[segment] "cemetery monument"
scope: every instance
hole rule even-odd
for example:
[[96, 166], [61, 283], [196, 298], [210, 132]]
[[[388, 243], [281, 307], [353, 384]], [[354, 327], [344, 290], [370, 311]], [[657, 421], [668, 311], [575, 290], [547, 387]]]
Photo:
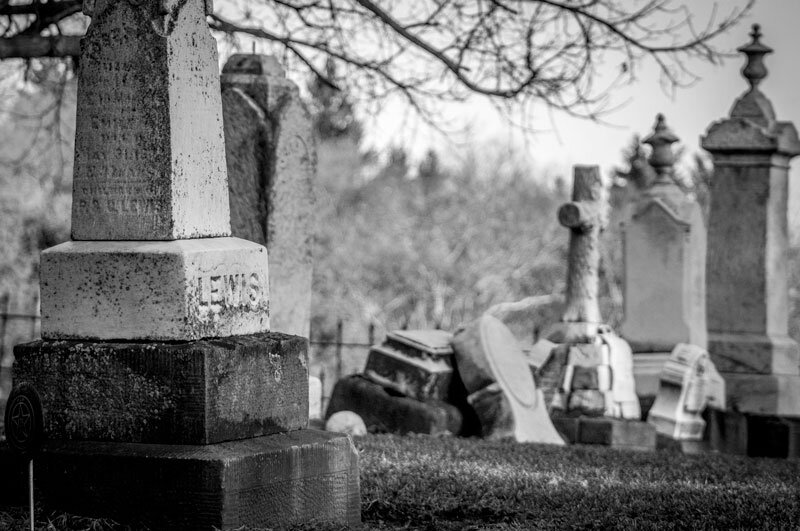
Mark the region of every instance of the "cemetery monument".
[[26, 495], [26, 458], [11, 451], [38, 448], [36, 488], [45, 507], [87, 516], [104, 516], [137, 526], [176, 529], [267, 527], [317, 519], [355, 525], [361, 520], [357, 452], [348, 436], [308, 430], [308, 359], [306, 338], [269, 332], [269, 275], [266, 249], [262, 245], [230, 236], [230, 218], [216, 45], [206, 22], [210, 1], [84, 0], [83, 10], [92, 20], [83, 41], [78, 86], [72, 240], [41, 253], [42, 340], [15, 347], [14, 386], [8, 407], [19, 414], [6, 427], [9, 444], [0, 448], [5, 500]]

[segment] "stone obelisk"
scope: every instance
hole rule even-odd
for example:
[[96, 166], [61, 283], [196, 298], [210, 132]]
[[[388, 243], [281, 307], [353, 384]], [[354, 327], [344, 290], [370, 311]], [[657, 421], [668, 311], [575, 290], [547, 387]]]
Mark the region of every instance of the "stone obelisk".
[[[78, 86], [72, 240], [41, 253], [42, 340], [15, 347], [14, 387], [8, 403], [34, 421], [6, 426], [10, 448], [29, 453], [38, 447], [37, 486], [44, 506], [86, 516], [106, 516], [130, 525], [164, 529], [268, 527], [312, 520], [353, 524], [360, 521], [357, 454], [348, 436], [307, 430], [308, 408], [307, 339], [270, 332], [267, 251], [262, 245], [230, 236], [230, 216], [216, 46], [205, 21], [211, 5], [203, 0], [85, 0], [83, 10], [92, 20], [83, 41]], [[24, 481], [7, 481], [4, 468], [4, 494], [25, 493]], [[1, 448], [0, 461], [11, 469], [20, 462], [8, 447]]]

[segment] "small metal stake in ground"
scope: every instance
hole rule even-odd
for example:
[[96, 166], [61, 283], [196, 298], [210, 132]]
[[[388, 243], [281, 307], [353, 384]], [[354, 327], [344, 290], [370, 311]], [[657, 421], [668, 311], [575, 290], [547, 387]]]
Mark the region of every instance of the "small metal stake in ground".
[[29, 385], [23, 384], [13, 389], [9, 396], [5, 413], [5, 421], [6, 439], [10, 447], [17, 452], [28, 458], [28, 475], [30, 519], [30, 530], [34, 530], [35, 513], [34, 508], [34, 496], [33, 457], [40, 448], [43, 436], [43, 416], [41, 402], [38, 394], [34, 388]]

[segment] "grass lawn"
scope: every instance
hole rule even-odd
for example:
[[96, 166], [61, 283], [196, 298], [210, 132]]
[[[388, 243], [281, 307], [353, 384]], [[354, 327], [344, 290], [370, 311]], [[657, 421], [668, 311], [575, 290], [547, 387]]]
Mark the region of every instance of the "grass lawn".
[[[479, 529], [506, 530], [531, 529], [800, 529], [800, 462], [715, 455], [685, 456], [675, 452], [633, 453], [588, 446], [557, 447], [453, 438], [378, 436], [358, 438], [355, 445], [360, 449], [362, 517], [367, 528], [444, 530]], [[107, 522], [56, 515], [61, 521], [51, 528], [44, 519], [38, 529], [122, 529]], [[22, 512], [0, 513], [0, 529], [27, 529]], [[293, 529], [318, 529], [314, 525]]]

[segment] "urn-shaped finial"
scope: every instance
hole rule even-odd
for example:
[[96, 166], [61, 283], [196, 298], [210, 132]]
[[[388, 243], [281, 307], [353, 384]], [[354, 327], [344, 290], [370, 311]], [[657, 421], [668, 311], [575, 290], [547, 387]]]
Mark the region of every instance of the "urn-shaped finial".
[[655, 170], [658, 175], [658, 181], [669, 179], [675, 169], [673, 168], [676, 158], [671, 145], [679, 140], [679, 139], [666, 124], [664, 115], [659, 113], [656, 118], [656, 122], [653, 133], [643, 140], [644, 143], [650, 145], [652, 149], [648, 162]]
[[762, 35], [759, 24], [753, 24], [750, 35], [752, 39], [750, 43], [737, 49], [738, 52], [744, 53], [747, 57], [747, 63], [742, 70], [743, 75], [754, 90], [767, 75], [767, 70], [764, 64], [764, 56], [774, 51], [773, 49], [761, 43], [760, 40]]

